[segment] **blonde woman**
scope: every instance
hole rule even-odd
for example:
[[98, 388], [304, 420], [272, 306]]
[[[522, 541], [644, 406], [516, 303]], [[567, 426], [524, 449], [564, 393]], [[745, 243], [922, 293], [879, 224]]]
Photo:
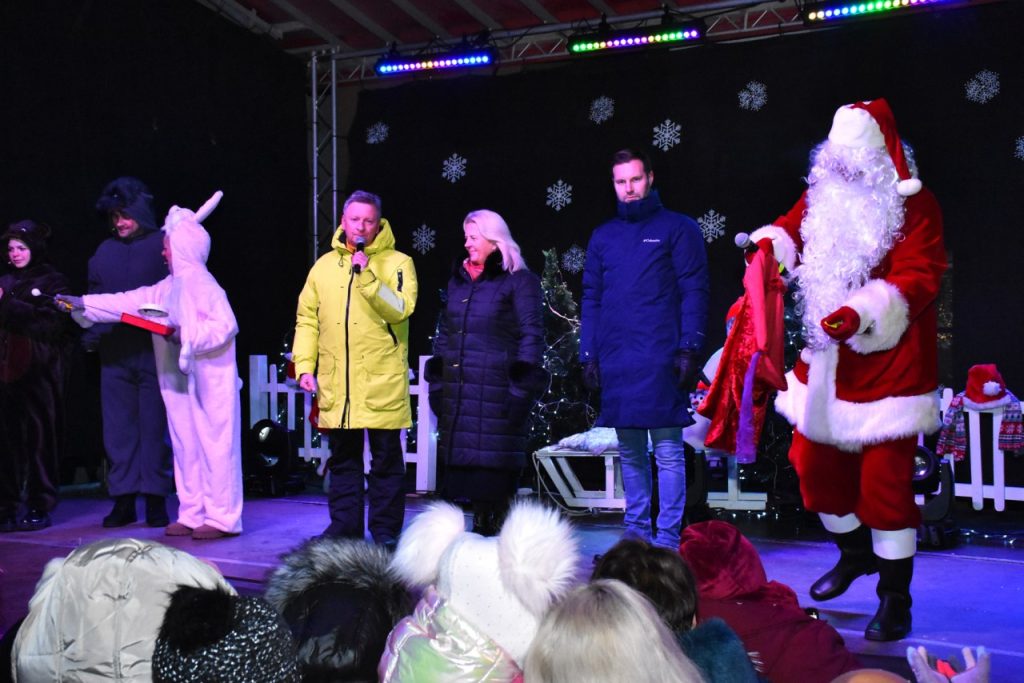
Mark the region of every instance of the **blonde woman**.
[[634, 683], [704, 683], [695, 665], [681, 651], [675, 639], [646, 598], [617, 580], [597, 580], [575, 590], [547, 613], [525, 657], [524, 683], [618, 683], [625, 680]]
[[503, 217], [485, 208], [469, 213], [463, 223], [466, 257], [457, 263], [447, 288], [447, 302], [434, 343], [434, 356], [427, 364], [426, 377], [430, 385], [431, 406], [438, 418], [439, 436], [438, 461], [441, 466], [440, 491], [450, 500], [467, 500], [473, 503], [475, 533], [495, 535], [516, 489], [519, 473], [525, 464], [527, 419], [535, 401], [547, 386], [547, 374], [543, 367], [544, 337], [541, 284], [537, 275], [529, 271]]

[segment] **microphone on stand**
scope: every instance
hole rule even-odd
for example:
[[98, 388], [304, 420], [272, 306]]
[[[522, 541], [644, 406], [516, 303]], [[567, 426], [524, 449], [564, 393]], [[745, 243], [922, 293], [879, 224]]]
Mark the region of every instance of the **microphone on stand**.
[[[363, 236], [358, 236], [355, 240], [355, 249], [356, 253], [365, 252], [366, 240]], [[357, 274], [361, 273], [361, 266], [358, 264], [353, 264], [353, 272]]]

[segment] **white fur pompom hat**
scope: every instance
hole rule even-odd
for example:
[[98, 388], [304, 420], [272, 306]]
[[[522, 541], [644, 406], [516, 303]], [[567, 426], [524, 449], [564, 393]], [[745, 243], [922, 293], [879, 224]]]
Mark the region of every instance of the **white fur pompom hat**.
[[434, 584], [440, 597], [456, 612], [502, 647], [517, 663], [521, 663], [543, 616], [552, 604], [566, 594], [576, 581], [579, 553], [577, 541], [569, 524], [555, 511], [532, 501], [513, 504], [498, 537], [487, 538], [465, 531], [465, 519], [460, 509], [448, 503], [436, 503], [418, 516], [402, 534], [392, 565], [409, 585], [421, 587]]

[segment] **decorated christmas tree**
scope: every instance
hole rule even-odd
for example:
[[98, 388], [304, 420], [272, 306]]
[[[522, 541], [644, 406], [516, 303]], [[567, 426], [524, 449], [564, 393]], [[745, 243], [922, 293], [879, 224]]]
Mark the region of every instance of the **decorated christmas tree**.
[[545, 342], [544, 367], [551, 375], [550, 385], [531, 414], [529, 429], [528, 452], [533, 452], [569, 435], [585, 431], [592, 427], [597, 415], [596, 405], [598, 395], [589, 393], [583, 386], [581, 377], [582, 369], [578, 358], [580, 321], [578, 306], [562, 275], [556, 249], [543, 251], [545, 261], [542, 277], [542, 286], [545, 308]]

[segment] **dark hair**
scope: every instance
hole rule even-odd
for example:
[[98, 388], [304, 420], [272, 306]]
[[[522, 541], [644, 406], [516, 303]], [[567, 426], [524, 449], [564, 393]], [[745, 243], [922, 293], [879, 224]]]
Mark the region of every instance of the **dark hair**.
[[652, 173], [653, 169], [649, 157], [645, 152], [635, 148], [625, 148], [615, 152], [612, 156], [612, 167], [635, 160], [642, 162], [644, 174]]
[[697, 605], [696, 583], [689, 567], [678, 553], [666, 548], [655, 547], [644, 541], [625, 538], [604, 554], [593, 571], [592, 579], [617, 579], [641, 593], [650, 600], [660, 616], [670, 629], [678, 633], [690, 630]]

